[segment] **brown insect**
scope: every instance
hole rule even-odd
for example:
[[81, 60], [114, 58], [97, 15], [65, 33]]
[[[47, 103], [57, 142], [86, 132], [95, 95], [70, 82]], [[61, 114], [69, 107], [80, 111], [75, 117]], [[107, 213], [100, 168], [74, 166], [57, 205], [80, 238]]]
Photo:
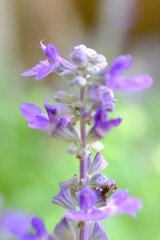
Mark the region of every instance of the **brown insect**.
[[105, 185], [102, 190], [101, 193], [102, 196], [105, 201], [108, 199], [106, 198], [109, 198], [113, 193], [115, 189], [116, 191], [117, 187], [115, 183], [114, 183], [110, 185]]

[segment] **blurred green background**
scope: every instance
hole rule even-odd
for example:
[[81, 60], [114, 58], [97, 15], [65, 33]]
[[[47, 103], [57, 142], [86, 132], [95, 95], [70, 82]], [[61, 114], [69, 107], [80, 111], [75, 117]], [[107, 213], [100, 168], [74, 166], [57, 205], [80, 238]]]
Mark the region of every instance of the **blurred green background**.
[[133, 66], [127, 74], [131, 76], [143, 73], [150, 74], [154, 80], [154, 85], [146, 91], [138, 93], [114, 93], [117, 99], [114, 116], [122, 116], [123, 124], [108, 135], [103, 141], [106, 147], [102, 152], [110, 164], [104, 172], [115, 180], [119, 188], [129, 189], [131, 195], [141, 198], [143, 202], [143, 209], [139, 212], [137, 221], [126, 215], [111, 218], [102, 222], [111, 240], [129, 239], [134, 240], [160, 240], [160, 233], [159, 228], [160, 206], [159, 202], [160, 192], [160, 126], [159, 122], [160, 116], [159, 108], [160, 44], [160, 0], [151, 1], [147, 0], [105, 0], [101, 1], [95, 0], [82, 1], [78, 0], [48, 0], [44, 1], [38, 0], [27, 1], [23, 0], [0, 0], [0, 83], [0, 190], [5, 196], [6, 207], [10, 206], [15, 208], [24, 210], [42, 217], [51, 231], [63, 214], [62, 208], [51, 205], [52, 197], [59, 191], [58, 182], [71, 178], [79, 170], [77, 159], [68, 155], [65, 150], [68, 145], [49, 137], [45, 133], [28, 128], [27, 123], [20, 114], [19, 106], [22, 101], [26, 101], [41, 105], [47, 96], [51, 97], [56, 90], [66, 88], [68, 83], [61, 80], [54, 74], [36, 83], [33, 78], [21, 78], [20, 73], [34, 65], [44, 57], [39, 47], [39, 40], [46, 37], [46, 42], [52, 42], [60, 49], [63, 56], [68, 57], [74, 46], [83, 43], [105, 55], [109, 62], [118, 54], [132, 53], [133, 57]]

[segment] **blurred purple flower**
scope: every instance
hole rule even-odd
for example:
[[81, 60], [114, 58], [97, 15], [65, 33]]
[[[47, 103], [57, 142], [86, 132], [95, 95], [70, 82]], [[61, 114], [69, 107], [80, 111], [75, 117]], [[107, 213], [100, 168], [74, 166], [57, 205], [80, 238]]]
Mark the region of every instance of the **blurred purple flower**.
[[71, 210], [66, 212], [65, 215], [69, 220], [77, 222], [83, 221], [81, 222], [83, 222], [102, 220], [111, 216], [112, 215], [126, 213], [134, 217], [136, 217], [136, 211], [142, 208], [142, 204], [141, 200], [140, 200], [128, 195], [128, 192], [124, 190], [120, 190], [114, 194], [110, 200], [108, 202], [106, 207], [101, 210], [98, 209], [94, 207], [95, 204], [97, 199], [96, 194], [94, 191], [88, 188], [84, 188], [86, 189], [81, 190], [79, 198], [80, 209], [79, 211]]
[[22, 73], [22, 76], [26, 76], [26, 77], [30, 76], [35, 75], [35, 80], [39, 80], [45, 77], [51, 73], [52, 72], [56, 72], [60, 70], [63, 71], [67, 69], [75, 71], [74, 70], [76, 69], [74, 65], [73, 65], [69, 62], [61, 57], [59, 51], [54, 45], [50, 44], [44, 45], [41, 40], [40, 43], [41, 48], [46, 56], [50, 59], [51, 63], [47, 60], [40, 61], [38, 64], [29, 70], [26, 71]]
[[[30, 216], [20, 213], [16, 213], [12, 214], [8, 214], [5, 218], [5, 222], [4, 220], [5, 226], [9, 232], [15, 236], [20, 240], [37, 240], [41, 239], [50, 240], [55, 240], [47, 231], [43, 222], [39, 217], [35, 217], [31, 218]], [[34, 231], [34, 233], [30, 233], [33, 232], [33, 231], [29, 231], [33, 229]]]
[[8, 231], [14, 235], [21, 237], [27, 232], [28, 232], [31, 226], [31, 219], [30, 215], [27, 215], [21, 212], [10, 212], [4, 215], [3, 223], [5, 227]]
[[118, 57], [113, 61], [113, 62], [110, 68], [105, 70], [102, 70], [100, 73], [101, 76], [104, 81], [106, 86], [114, 91], [116, 90], [119, 91], [138, 91], [143, 90], [151, 86], [153, 81], [152, 82], [152, 78], [148, 75], [140, 75], [134, 78], [133, 80], [129, 78], [121, 76], [120, 74], [125, 70], [130, 67], [132, 59], [133, 58], [129, 55], [123, 55]]

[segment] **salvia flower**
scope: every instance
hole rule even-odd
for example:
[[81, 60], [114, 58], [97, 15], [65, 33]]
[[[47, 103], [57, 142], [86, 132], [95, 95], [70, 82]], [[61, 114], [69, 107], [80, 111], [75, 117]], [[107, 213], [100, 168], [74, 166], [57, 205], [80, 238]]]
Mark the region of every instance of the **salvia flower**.
[[71, 125], [70, 123], [71, 117], [69, 116], [61, 117], [57, 117], [57, 113], [61, 112], [61, 106], [57, 104], [57, 108], [53, 106], [49, 105], [45, 100], [44, 105], [44, 106], [46, 110], [46, 114], [43, 114], [40, 107], [30, 103], [21, 103], [20, 108], [21, 113], [28, 122], [28, 126], [31, 128], [40, 129], [44, 131], [51, 136], [65, 139], [69, 141], [78, 141], [79, 135], [78, 137], [78, 133], [75, 130]]
[[140, 200], [128, 195], [128, 192], [124, 190], [120, 190], [112, 196], [112, 197], [108, 202], [107, 206], [101, 210], [98, 209], [94, 207], [97, 197], [96, 198], [96, 193], [92, 190], [88, 188], [81, 190], [79, 199], [80, 205], [80, 209], [79, 211], [71, 210], [66, 212], [65, 215], [69, 220], [77, 222], [83, 221], [81, 222], [93, 221], [102, 220], [111, 216], [112, 215], [126, 213], [134, 217], [136, 217], [136, 211], [142, 208], [142, 204], [141, 200]]
[[6, 216], [5, 223], [5, 225], [8, 230], [13, 236], [17, 237], [17, 239], [22, 240], [56, 240], [54, 237], [50, 235], [46, 229], [43, 221], [38, 217], [31, 217], [27, 215], [23, 214], [15, 213], [14, 215], [8, 214], [10, 215]]
[[130, 55], [123, 55], [118, 57], [113, 61], [113, 62], [110, 68], [105, 70], [102, 70], [100, 74], [100, 75], [104, 81], [104, 83], [106, 86], [114, 91], [138, 91], [143, 90], [151, 86], [152, 84], [152, 78], [148, 75], [140, 75], [136, 77], [133, 79], [128, 78], [121, 75], [122, 72], [130, 67], [132, 58]]
[[53, 44], [44, 45], [41, 40], [40, 44], [41, 48], [46, 56], [50, 59], [51, 63], [47, 60], [40, 61], [37, 65], [29, 70], [22, 73], [22, 76], [28, 77], [29, 76], [35, 75], [35, 80], [39, 80], [45, 77], [51, 73], [51, 72], [55, 72], [62, 71], [62, 72], [67, 69], [75, 71], [73, 70], [77, 69], [69, 62], [61, 57], [59, 51]]

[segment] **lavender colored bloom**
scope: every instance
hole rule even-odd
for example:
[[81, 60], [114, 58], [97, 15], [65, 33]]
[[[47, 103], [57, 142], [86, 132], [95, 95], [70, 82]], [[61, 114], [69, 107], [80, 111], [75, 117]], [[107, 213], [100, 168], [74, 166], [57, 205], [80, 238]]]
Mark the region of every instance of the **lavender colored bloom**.
[[80, 193], [79, 201], [80, 203], [80, 210], [78, 211], [71, 210], [66, 212], [65, 215], [69, 220], [77, 222], [81, 221], [84, 222], [102, 220], [111, 216], [112, 215], [126, 213], [134, 217], [136, 217], [136, 211], [142, 208], [142, 204], [141, 200], [140, 200], [128, 195], [128, 192], [124, 190], [120, 190], [112, 196], [112, 197], [108, 202], [107, 206], [101, 210], [98, 209], [94, 207], [94, 206], [96, 202], [96, 193], [90, 189], [86, 188], [85, 191], [85, 195], [84, 192], [84, 188]]
[[131, 61], [132, 59], [130, 55], [124, 56], [126, 55], [117, 57], [113, 62], [110, 68], [105, 70], [101, 71], [100, 76], [101, 74], [102, 79], [104, 79], [106, 86], [111, 89], [115, 91], [115, 90], [120, 91], [138, 91], [143, 90], [151, 86], [153, 81], [152, 82], [152, 78], [148, 75], [141, 75], [134, 78], [133, 80], [129, 78], [119, 75], [131, 65]]
[[110, 215], [120, 214], [125, 213], [127, 213], [133, 217], [136, 217], [136, 211], [141, 209], [142, 207], [142, 201], [139, 199], [135, 198], [131, 196], [129, 196], [128, 191], [124, 190], [118, 190], [113, 196], [108, 203], [108, 208], [110, 208]]
[[47, 114], [42, 114], [41, 108], [33, 104], [29, 103], [21, 103], [20, 108], [20, 110], [25, 119], [28, 120], [28, 126], [31, 128], [40, 129], [44, 131], [48, 134], [54, 137], [62, 138], [68, 141], [77, 141], [79, 137], [77, 132], [75, 130], [70, 124], [70, 116], [66, 116], [61, 118], [57, 117], [57, 114], [61, 112], [61, 107], [60, 105], [54, 106], [49, 105], [45, 100], [44, 104]]
[[112, 129], [120, 125], [120, 124], [122, 120], [123, 119], [119, 118], [115, 119], [107, 120], [107, 115], [105, 110], [100, 108], [100, 109], [97, 110], [95, 117], [95, 123], [93, 127], [89, 133], [87, 137], [87, 141], [90, 142], [94, 141], [98, 139], [101, 139], [105, 137], [106, 133], [110, 132]]
[[51, 63], [50, 64], [48, 60], [41, 61], [34, 67], [29, 70], [28, 70], [23, 73], [22, 72], [22, 76], [26, 76], [26, 77], [30, 76], [35, 75], [35, 80], [39, 80], [45, 77], [51, 73], [52, 72], [63, 71], [67, 69], [75, 71], [73, 70], [77, 69], [70, 63], [61, 57], [59, 51], [54, 45], [50, 44], [49, 44], [45, 46], [41, 40], [40, 44], [41, 48], [46, 56], [50, 59]]
[[[37, 240], [41, 239], [50, 240], [55, 240], [47, 231], [43, 222], [39, 217], [35, 217], [31, 218], [30, 216], [20, 213], [16, 213], [12, 214], [8, 214], [5, 218], [5, 225], [9, 232], [15, 236], [20, 240]], [[33, 232], [35, 233], [30, 233]]]
[[8, 231], [14, 235], [21, 237], [30, 229], [31, 225], [31, 218], [30, 216], [25, 214], [21, 212], [11, 212], [7, 214], [5, 214], [3, 222], [5, 227]]

